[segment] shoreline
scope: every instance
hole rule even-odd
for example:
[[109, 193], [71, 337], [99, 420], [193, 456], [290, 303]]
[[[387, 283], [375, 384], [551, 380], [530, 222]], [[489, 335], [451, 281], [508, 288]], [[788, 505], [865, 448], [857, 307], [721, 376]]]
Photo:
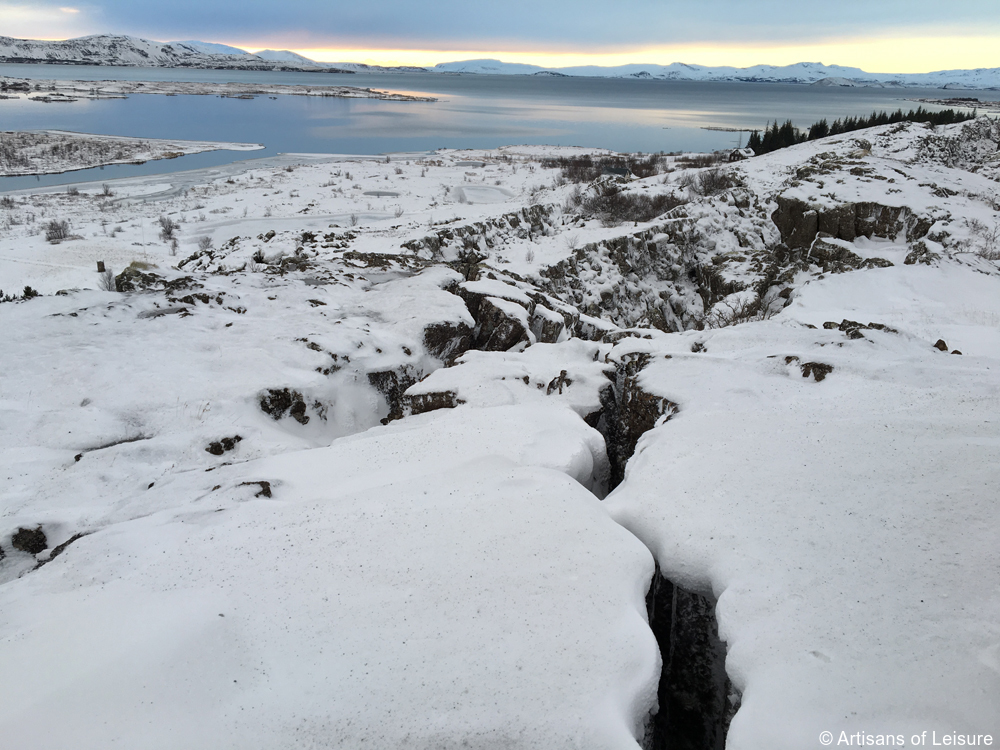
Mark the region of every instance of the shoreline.
[[288, 95], [354, 99], [372, 99], [381, 101], [430, 102], [438, 101], [433, 97], [423, 97], [351, 86], [315, 86], [300, 84], [269, 84], [222, 82], [147, 81], [109, 80], [98, 81], [19, 78], [1, 76], [0, 91], [8, 98], [33, 101], [56, 101], [69, 102], [82, 99], [120, 98], [135, 94], [186, 95], [214, 95], [239, 98]]
[[[178, 158], [184, 156], [215, 151], [256, 151], [265, 149], [264, 144], [166, 139], [156, 139], [84, 133], [52, 129], [18, 131], [0, 131], [0, 143], [21, 149], [23, 159], [29, 163], [21, 168], [0, 162], [0, 177], [25, 177], [60, 174], [115, 165], [142, 164], [147, 162]], [[59, 156], [60, 153], [71, 153], [80, 161], [73, 163], [70, 156]], [[113, 156], [101, 156], [112, 152]]]

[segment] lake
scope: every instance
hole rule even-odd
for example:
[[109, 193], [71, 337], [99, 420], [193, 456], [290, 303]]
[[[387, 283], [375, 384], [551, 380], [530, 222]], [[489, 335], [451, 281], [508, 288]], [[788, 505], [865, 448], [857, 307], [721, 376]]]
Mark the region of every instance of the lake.
[[0, 190], [172, 172], [285, 153], [370, 154], [423, 151], [445, 148], [489, 148], [519, 144], [575, 145], [635, 152], [706, 151], [737, 145], [743, 135], [702, 129], [706, 127], [763, 128], [771, 119], [791, 119], [802, 128], [819, 119], [868, 114], [874, 110], [916, 107], [907, 98], [948, 96], [941, 89], [847, 88], [787, 84], [721, 83], [538, 76], [495, 76], [462, 74], [343, 74], [131, 68], [43, 65], [0, 65], [0, 75], [33, 79], [211, 81], [355, 86], [438, 97], [438, 102], [398, 102], [294, 96], [246, 100], [206, 96], [134, 95], [125, 100], [117, 99], [51, 104], [21, 100], [0, 100], [0, 130], [56, 129], [137, 137], [261, 143], [267, 148], [254, 152], [212, 152], [138, 165], [118, 165], [58, 175], [0, 178]]

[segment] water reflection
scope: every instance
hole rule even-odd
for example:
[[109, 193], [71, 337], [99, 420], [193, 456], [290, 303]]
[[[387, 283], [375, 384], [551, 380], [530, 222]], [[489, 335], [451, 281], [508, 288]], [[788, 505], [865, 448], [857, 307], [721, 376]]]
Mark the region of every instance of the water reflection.
[[[140, 137], [263, 143], [266, 149], [253, 154], [264, 158], [278, 153], [346, 153], [369, 154], [449, 148], [493, 148], [505, 145], [534, 144], [577, 145], [627, 151], [711, 150], [736, 145], [738, 134], [706, 130], [702, 127], [762, 127], [773, 118], [791, 118], [803, 127], [822, 117], [834, 118], [909, 105], [901, 98], [944, 94], [937, 90], [845, 89], [797, 85], [670, 82], [611, 79], [415, 74], [350, 75], [237, 71], [216, 71], [0, 65], [0, 75], [42, 78], [226, 81], [321, 85], [351, 85], [439, 98], [437, 102], [398, 102], [294, 96], [259, 96], [251, 101], [210, 96], [133, 95], [129, 98], [50, 104], [20, 100], [0, 100], [3, 129], [59, 129]], [[141, 165], [121, 165], [37, 178], [0, 178], [0, 190], [76, 181], [164, 173], [245, 160], [245, 152], [214, 152]]]

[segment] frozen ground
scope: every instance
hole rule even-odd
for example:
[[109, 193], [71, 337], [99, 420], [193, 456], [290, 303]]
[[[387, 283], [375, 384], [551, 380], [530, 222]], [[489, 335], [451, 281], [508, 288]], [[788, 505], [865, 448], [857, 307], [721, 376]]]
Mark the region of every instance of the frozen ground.
[[[609, 153], [535, 146], [373, 158], [297, 154], [183, 174], [91, 185], [4, 194], [0, 208], [0, 332], [5, 365], [0, 371], [0, 674], [0, 733], [12, 744], [46, 747], [498, 747], [637, 748], [676, 742], [741, 749], [821, 747], [821, 731], [911, 746], [914, 733], [1000, 736], [1000, 469], [999, 126], [983, 119], [958, 127], [893, 126], [817, 141], [733, 165], [706, 166], [690, 155], [629, 157], [638, 178], [607, 173]], [[706, 602], [724, 642], [724, 673], [706, 645], [715, 630], [678, 603], [690, 595]], [[656, 570], [677, 588], [673, 603], [645, 595]], [[68, 223], [68, 238], [45, 239], [53, 221]]]

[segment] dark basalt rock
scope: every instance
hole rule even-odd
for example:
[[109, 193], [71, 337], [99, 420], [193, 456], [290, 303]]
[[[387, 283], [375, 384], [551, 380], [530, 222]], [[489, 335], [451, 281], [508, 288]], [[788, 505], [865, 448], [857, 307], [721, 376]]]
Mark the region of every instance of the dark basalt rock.
[[803, 249], [811, 246], [819, 232], [853, 243], [857, 236], [894, 238], [904, 231], [907, 241], [913, 242], [925, 236], [933, 223], [929, 218], [916, 215], [907, 207], [895, 207], [869, 202], [840, 205], [832, 208], [814, 207], [799, 199], [778, 196], [775, 200], [779, 206], [770, 217], [780, 233], [783, 243], [789, 247]]
[[828, 364], [816, 362], [806, 362], [800, 364], [803, 379], [812, 376], [816, 382], [821, 382], [833, 371], [834, 367]]
[[566, 322], [562, 315], [554, 313], [542, 305], [536, 305], [529, 322], [532, 332], [539, 343], [556, 343], [566, 326]]
[[115, 277], [116, 291], [121, 292], [160, 291], [175, 292], [190, 289], [196, 289], [203, 288], [201, 284], [196, 282], [190, 277], [183, 277], [169, 280], [157, 274], [132, 267], [128, 267]]
[[367, 373], [369, 383], [384, 396], [389, 407], [389, 415], [380, 421], [385, 424], [391, 421], [402, 418], [405, 414], [404, 409], [404, 392], [419, 380], [416, 373], [409, 367], [405, 366], [399, 369]]
[[260, 480], [258, 481], [249, 481], [240, 483], [238, 486], [254, 486], [258, 487], [258, 492], [255, 493], [254, 497], [259, 497], [272, 498], [272, 493], [271, 484], [267, 481]]
[[932, 265], [940, 260], [941, 256], [931, 251], [925, 242], [919, 241], [913, 245], [913, 247], [904, 260], [904, 265], [914, 265], [919, 264], [928, 265]]
[[611, 469], [609, 489], [614, 489], [624, 478], [626, 464], [633, 454], [638, 440], [647, 430], [652, 429], [661, 418], [669, 419], [678, 409], [678, 405], [665, 398], [645, 392], [638, 383], [639, 374], [649, 361], [649, 354], [628, 355], [617, 367], [613, 383], [600, 392], [603, 409], [597, 428], [605, 437]]
[[260, 396], [259, 403], [261, 409], [275, 420], [279, 420], [288, 414], [302, 425], [308, 424], [310, 418], [306, 413], [306, 406], [302, 394], [288, 388], [282, 389], [270, 389]]
[[230, 437], [225, 437], [218, 441], [212, 441], [205, 450], [213, 455], [220, 456], [229, 451], [233, 450], [242, 439], [241, 435], [237, 435]]
[[17, 531], [11, 538], [11, 543], [14, 549], [34, 555], [38, 554], [46, 549], [48, 545], [46, 536], [41, 526], [39, 526], [34, 529], [30, 529], [21, 527]]
[[475, 340], [475, 348], [484, 351], [506, 351], [520, 343], [530, 341], [529, 334], [523, 323], [519, 318], [509, 314], [494, 302], [494, 298], [488, 297], [479, 302], [477, 318], [478, 328]]
[[806, 260], [821, 266], [824, 273], [841, 273], [854, 270], [894, 266], [892, 262], [882, 258], [874, 258], [864, 259], [845, 247], [826, 241], [820, 236], [813, 243], [806, 256]]
[[645, 745], [651, 750], [723, 750], [729, 725], [740, 704], [740, 697], [725, 672], [726, 644], [719, 638], [714, 601], [679, 587], [663, 576], [657, 564], [646, 600], [650, 626], [658, 643], [663, 664], [658, 689], [658, 711], [652, 718]]
[[464, 323], [457, 323], [444, 322], [428, 325], [423, 331], [423, 344], [429, 354], [449, 364], [471, 348], [473, 342], [474, 330]]
[[943, 339], [939, 339], [934, 345], [934, 347], [941, 351], [946, 352], [948, 351], [948, 346]]
[[451, 391], [445, 391], [409, 396], [404, 396], [404, 406], [414, 415], [446, 408], [453, 408], [465, 402], [457, 397], [457, 394]]

